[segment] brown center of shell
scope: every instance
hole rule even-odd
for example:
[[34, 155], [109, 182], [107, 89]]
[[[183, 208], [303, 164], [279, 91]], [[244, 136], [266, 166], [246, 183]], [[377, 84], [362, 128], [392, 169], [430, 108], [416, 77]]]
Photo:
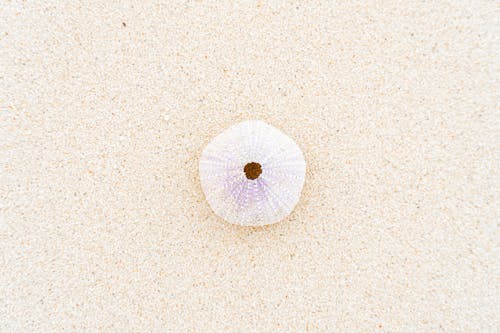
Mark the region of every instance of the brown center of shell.
[[250, 162], [245, 165], [244, 170], [245, 174], [248, 179], [254, 180], [258, 178], [262, 172], [262, 169], [260, 164], [255, 162]]

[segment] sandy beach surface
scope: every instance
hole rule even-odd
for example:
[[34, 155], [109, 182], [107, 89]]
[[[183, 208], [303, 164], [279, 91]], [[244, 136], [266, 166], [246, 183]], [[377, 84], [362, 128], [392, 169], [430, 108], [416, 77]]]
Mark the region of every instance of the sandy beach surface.
[[[499, 9], [496, 1], [178, 1], [4, 1], [0, 7], [0, 332], [500, 332], [499, 280], [500, 123], [499, 110]], [[298, 206], [284, 221], [271, 226], [250, 229], [227, 224], [212, 212], [203, 195], [198, 174], [198, 159], [207, 142], [227, 127], [248, 119], [262, 119], [295, 139], [307, 160], [306, 182]]]

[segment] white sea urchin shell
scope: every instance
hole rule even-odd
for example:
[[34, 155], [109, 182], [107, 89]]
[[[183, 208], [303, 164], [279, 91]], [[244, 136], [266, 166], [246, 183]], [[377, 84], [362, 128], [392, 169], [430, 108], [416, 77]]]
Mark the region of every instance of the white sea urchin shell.
[[276, 128], [261, 121], [246, 121], [231, 127], [213, 139], [204, 150], [201, 157], [199, 168], [201, 184], [207, 200], [215, 213], [231, 223], [246, 226], [260, 226], [278, 222], [290, 213], [298, 202], [305, 178], [305, 161], [301, 150], [293, 140]]

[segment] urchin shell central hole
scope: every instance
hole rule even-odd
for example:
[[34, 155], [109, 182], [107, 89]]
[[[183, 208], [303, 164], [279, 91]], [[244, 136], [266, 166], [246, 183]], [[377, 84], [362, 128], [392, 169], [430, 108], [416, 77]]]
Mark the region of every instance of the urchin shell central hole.
[[248, 179], [254, 180], [258, 178], [261, 174], [262, 173], [262, 169], [260, 164], [255, 162], [250, 162], [245, 165], [244, 170], [245, 174]]

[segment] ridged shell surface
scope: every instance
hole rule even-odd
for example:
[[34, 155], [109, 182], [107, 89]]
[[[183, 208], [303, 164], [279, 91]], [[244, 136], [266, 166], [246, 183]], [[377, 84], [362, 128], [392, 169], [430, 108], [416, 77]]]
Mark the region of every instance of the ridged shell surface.
[[246, 121], [231, 127], [213, 139], [204, 150], [201, 157], [199, 167], [201, 184], [207, 200], [215, 213], [230, 223], [246, 226], [259, 226], [275, 223], [281, 220], [291, 212], [297, 203], [304, 183], [306, 166], [303, 154], [297, 144], [289, 137], [276, 128], [261, 121]]

